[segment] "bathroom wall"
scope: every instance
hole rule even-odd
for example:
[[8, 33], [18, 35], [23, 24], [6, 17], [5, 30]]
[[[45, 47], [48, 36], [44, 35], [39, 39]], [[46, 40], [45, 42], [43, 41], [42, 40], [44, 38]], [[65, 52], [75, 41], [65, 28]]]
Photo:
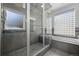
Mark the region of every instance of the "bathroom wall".
[[[70, 53], [75, 55], [79, 55], [79, 45], [69, 44], [70, 43], [60, 42], [60, 41], [56, 41], [52, 39], [52, 47], [59, 49], [66, 52]], [[70, 9], [74, 7], [76, 10], [77, 13], [76, 13], [76, 16], [77, 18], [76, 18], [76, 28], [79, 24], [78, 22], [79, 20], [78, 21], [79, 17], [78, 17], [78, 14], [79, 14], [79, 8], [77, 8], [79, 6], [79, 4], [73, 4], [69, 6], [67, 6], [62, 8], [57, 7], [57, 10], [56, 10], [56, 8], [55, 8], [55, 11], [56, 13], [64, 10]], [[76, 34], [79, 34], [79, 32], [76, 32]], [[52, 25], [52, 27], [54, 26]], [[61, 39], [63, 39], [62, 37]], [[63, 5], [63, 4], [60, 4]], [[56, 12], [56, 11], [58, 11]], [[57, 4], [58, 5], [58, 4]], [[56, 5], [55, 5], [56, 6]], [[58, 8], [59, 8], [59, 9]], [[75, 39], [74, 39], [75, 40]]]
[[[22, 48], [26, 47], [27, 43], [27, 39], [26, 32], [24, 31], [18, 31], [14, 32], [6, 32], [2, 34], [2, 42], [1, 40], [2, 44], [1, 47], [2, 45], [2, 53], [6, 53], [14, 51]], [[30, 44], [32, 44], [38, 42], [38, 35], [36, 33], [31, 33], [30, 36], [31, 34], [31, 39], [30, 42], [31, 40]]]

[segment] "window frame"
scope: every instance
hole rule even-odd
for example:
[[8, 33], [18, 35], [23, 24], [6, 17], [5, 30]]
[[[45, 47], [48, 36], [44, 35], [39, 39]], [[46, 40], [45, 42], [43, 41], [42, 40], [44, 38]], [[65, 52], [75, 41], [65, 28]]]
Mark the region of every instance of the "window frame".
[[[75, 12], [75, 8], [71, 8], [63, 11], [59, 11], [53, 15], [55, 16], [61, 14], [65, 13], [66, 12], [70, 12], [68, 11], [74, 10]], [[68, 36], [64, 35], [54, 34], [54, 29], [53, 31], [53, 35], [58, 36], [66, 37], [76, 38], [76, 34], [74, 37], [72, 36], [70, 36], [66, 35]], [[52, 18], [56, 19], [54, 17]], [[55, 21], [55, 20], [54, 19], [54, 21]], [[75, 21], [76, 21], [76, 20], [75, 19]], [[55, 23], [54, 24], [55, 26]]]
[[[25, 22], [26, 24], [25, 19], [26, 19], [25, 14], [21, 13], [20, 11], [9, 8], [4, 8], [3, 11], [4, 9], [3, 13], [4, 11], [4, 19], [5, 17], [4, 24], [4, 29], [2, 30], [25, 30], [23, 31], [27, 30], [25, 28]], [[5, 22], [7, 14], [6, 16], [6, 10], [10, 11], [14, 13], [22, 14], [23, 16], [23, 28], [17, 29], [18, 28], [14, 29], [6, 29], [5, 26]]]

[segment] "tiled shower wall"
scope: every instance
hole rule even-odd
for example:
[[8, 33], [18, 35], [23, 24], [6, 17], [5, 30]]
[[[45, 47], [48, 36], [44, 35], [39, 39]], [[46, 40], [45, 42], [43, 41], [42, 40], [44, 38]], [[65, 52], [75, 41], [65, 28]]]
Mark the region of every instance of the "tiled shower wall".
[[[18, 49], [26, 47], [27, 43], [27, 41], [26, 32], [22, 31], [18, 32], [6, 32], [2, 34], [2, 53], [5, 53], [3, 54], [14, 51]], [[35, 34], [37, 33], [31, 32], [31, 42], [30, 43], [32, 44], [38, 42], [38, 36], [40, 35]]]

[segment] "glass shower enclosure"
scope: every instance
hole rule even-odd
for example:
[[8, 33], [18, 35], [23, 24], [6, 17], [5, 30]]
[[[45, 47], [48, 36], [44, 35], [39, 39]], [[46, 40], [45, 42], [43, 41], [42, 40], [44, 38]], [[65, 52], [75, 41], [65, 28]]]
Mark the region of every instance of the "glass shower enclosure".
[[[50, 45], [50, 38], [51, 32], [48, 32], [51, 30], [50, 25], [49, 23], [49, 26], [47, 22], [49, 21], [50, 23], [49, 18], [49, 14], [46, 12], [45, 11], [47, 7], [45, 6], [48, 4], [42, 3], [3, 3], [2, 6], [3, 11], [2, 15], [3, 13], [3, 19], [2, 17], [3, 23], [3, 29], [1, 43], [2, 55], [13, 56], [30, 56], [43, 55], [43, 54], [46, 48], [47, 49]], [[19, 16], [14, 16], [17, 15]], [[7, 25], [6, 27], [4, 26]], [[16, 25], [17, 24], [19, 25]]]

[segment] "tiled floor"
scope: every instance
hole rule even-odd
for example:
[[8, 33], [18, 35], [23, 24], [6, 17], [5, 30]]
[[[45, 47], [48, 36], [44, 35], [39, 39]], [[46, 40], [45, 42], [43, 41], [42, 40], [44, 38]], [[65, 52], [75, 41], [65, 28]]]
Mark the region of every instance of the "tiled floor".
[[73, 55], [66, 52], [59, 50], [55, 48], [52, 48], [43, 55], [45, 56], [71, 56]]
[[32, 45], [31, 46], [31, 55], [33, 55], [43, 48], [43, 44], [41, 43], [37, 43]]
[[[55, 48], [52, 48], [48, 50], [44, 55], [45, 56], [73, 56], [73, 55], [68, 53]], [[17, 50], [7, 54], [9, 56], [26, 56], [27, 54], [26, 55], [27, 51], [27, 49], [26, 51], [27, 47], [24, 47], [24, 48]], [[30, 53], [31, 51], [31, 56], [43, 48], [42, 44], [40, 43], [35, 43], [37, 44], [32, 44], [31, 46], [31, 50]]]
[[[27, 49], [26, 51], [27, 47], [24, 47], [24, 48], [17, 50], [7, 54], [9, 56], [26, 56], [27, 54]], [[43, 48], [43, 47], [42, 43], [34, 43], [36, 44], [32, 44], [31, 47], [31, 52], [30, 50], [32, 56], [34, 54], [37, 52]]]

